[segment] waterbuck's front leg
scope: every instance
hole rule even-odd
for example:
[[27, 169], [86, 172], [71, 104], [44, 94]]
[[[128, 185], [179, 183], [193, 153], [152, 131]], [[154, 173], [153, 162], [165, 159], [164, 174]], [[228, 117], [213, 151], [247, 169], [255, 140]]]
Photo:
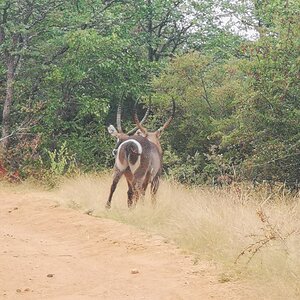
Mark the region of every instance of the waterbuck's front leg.
[[115, 171], [113, 177], [113, 181], [111, 187], [109, 196], [106, 204], [106, 208], [109, 209], [111, 206], [112, 197], [118, 183], [120, 179], [124, 172], [125, 171], [120, 171], [119, 169], [115, 168]]

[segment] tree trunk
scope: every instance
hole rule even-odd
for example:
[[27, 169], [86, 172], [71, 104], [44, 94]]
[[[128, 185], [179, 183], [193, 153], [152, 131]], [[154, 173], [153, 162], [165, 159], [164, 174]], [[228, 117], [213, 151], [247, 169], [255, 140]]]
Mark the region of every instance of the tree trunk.
[[148, 35], [148, 59], [151, 63], [152, 62], [154, 61], [154, 57], [153, 40], [153, 21], [152, 4], [152, 0], [148, 0], [147, 2], [148, 8], [148, 21], [147, 25]]
[[11, 113], [10, 115], [13, 99], [13, 90], [14, 86], [15, 72], [14, 73], [15, 67], [14, 56], [9, 54], [8, 54], [6, 59], [7, 67], [6, 89], [6, 95], [3, 108], [2, 123], [2, 139], [1, 143], [2, 149], [5, 152], [7, 149], [9, 144], [10, 136], [10, 119]]

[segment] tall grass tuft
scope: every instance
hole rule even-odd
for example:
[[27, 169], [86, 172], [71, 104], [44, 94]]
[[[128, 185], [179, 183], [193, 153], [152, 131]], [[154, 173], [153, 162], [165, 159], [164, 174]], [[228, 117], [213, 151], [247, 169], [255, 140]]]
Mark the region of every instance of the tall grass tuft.
[[104, 210], [111, 182], [111, 177], [106, 175], [102, 176], [85, 175], [74, 179], [66, 179], [57, 191], [60, 200], [63, 205], [90, 212], [95, 216], [114, 219], [121, 222], [132, 225], [152, 233], [159, 234], [177, 243], [182, 249], [194, 254], [197, 259], [206, 259], [215, 261], [223, 265], [227, 280], [250, 279], [257, 283], [256, 290], [264, 295], [264, 299], [295, 299], [300, 298], [300, 197], [284, 194], [283, 190], [272, 194], [264, 189], [260, 191], [254, 191], [245, 187], [219, 190], [210, 188], [197, 188], [189, 189], [174, 183], [162, 182], [158, 195], [157, 205], [154, 209], [150, 203], [150, 198], [148, 194], [143, 204], [139, 203], [134, 210], [127, 210], [127, 186], [125, 181], [120, 182], [113, 198], [111, 211]]

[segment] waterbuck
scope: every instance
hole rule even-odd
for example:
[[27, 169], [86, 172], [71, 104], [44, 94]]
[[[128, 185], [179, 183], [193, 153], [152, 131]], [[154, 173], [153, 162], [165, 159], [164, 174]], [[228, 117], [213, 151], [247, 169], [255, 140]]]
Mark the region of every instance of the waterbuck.
[[[175, 113], [175, 103], [173, 99], [173, 109], [171, 115], [163, 126], [154, 132], [148, 132], [146, 128], [142, 125], [149, 110], [147, 110], [146, 114], [141, 123], [138, 118], [135, 105], [134, 114], [134, 120], [137, 127], [126, 134], [123, 131], [121, 125], [121, 112], [119, 107], [117, 114], [117, 125], [118, 131], [112, 124], [108, 128], [108, 132], [117, 139], [117, 143], [113, 153], [115, 156], [115, 160], [113, 180], [110, 191], [109, 197], [106, 204], [106, 208], [110, 208], [113, 194], [123, 173], [126, 178], [128, 186], [128, 201], [128, 207], [131, 207], [136, 204], [140, 196], [144, 196], [149, 182], [151, 186], [151, 195], [152, 203], [155, 204], [155, 196], [159, 186], [159, 182], [162, 170], [162, 150], [159, 139], [163, 131], [170, 125]], [[138, 130], [135, 135], [129, 135]]]

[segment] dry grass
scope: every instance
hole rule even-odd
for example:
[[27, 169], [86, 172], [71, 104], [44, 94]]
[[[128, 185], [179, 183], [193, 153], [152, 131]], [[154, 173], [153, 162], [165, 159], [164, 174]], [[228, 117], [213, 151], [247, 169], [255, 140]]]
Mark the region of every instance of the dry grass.
[[177, 243], [182, 249], [195, 254], [195, 264], [199, 258], [212, 260], [224, 266], [224, 273], [220, 275], [220, 281], [243, 279], [252, 279], [258, 294], [264, 295], [263, 299], [300, 299], [300, 293], [300, 202], [299, 198], [286, 195], [284, 190], [271, 194], [264, 189], [254, 192], [245, 188], [226, 190], [216, 190], [205, 188], [190, 189], [171, 183], [163, 182], [159, 191], [157, 208], [153, 209], [149, 203], [151, 201], [146, 197], [144, 205], [140, 204], [133, 210], [128, 210], [126, 204], [126, 184], [123, 180], [119, 185], [115, 193], [110, 212], [104, 209], [111, 181], [111, 176], [98, 177], [90, 175], [64, 181], [56, 192], [63, 205], [86, 211], [93, 210], [93, 216], [111, 218], [137, 227], [152, 233], [159, 234]]
[[12, 191], [17, 193], [32, 192], [32, 191], [41, 192], [48, 190], [49, 190], [49, 186], [48, 188], [44, 183], [39, 181], [35, 179], [28, 179], [24, 181], [17, 183], [12, 183], [5, 180], [0, 180], [0, 190], [2, 191], [6, 191], [10, 192]]

